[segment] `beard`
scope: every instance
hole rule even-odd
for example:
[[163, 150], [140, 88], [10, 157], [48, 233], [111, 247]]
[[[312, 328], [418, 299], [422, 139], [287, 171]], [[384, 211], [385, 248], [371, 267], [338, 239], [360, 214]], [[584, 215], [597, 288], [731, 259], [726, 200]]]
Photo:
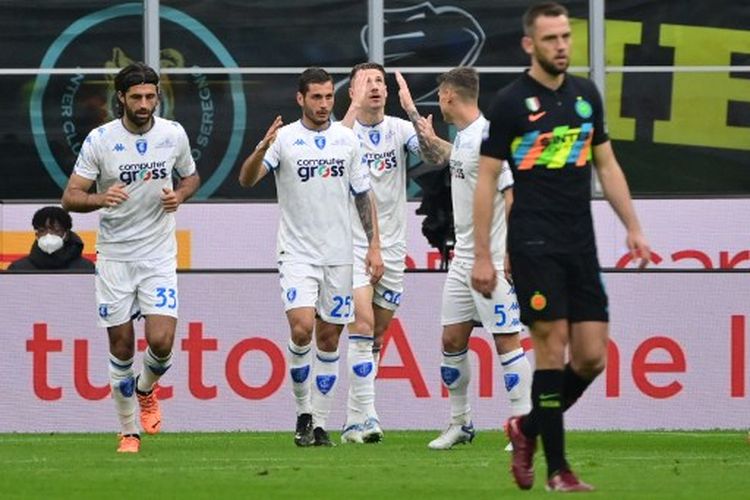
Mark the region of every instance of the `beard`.
[[546, 59], [538, 57], [537, 60], [542, 69], [549, 74], [553, 76], [557, 76], [562, 74], [566, 72], [569, 66], [569, 60], [565, 63], [563, 67], [556, 66], [551, 60]]
[[307, 118], [314, 124], [319, 127], [325, 125], [329, 120], [330, 116], [330, 112], [326, 113], [324, 118], [314, 112], [313, 110], [305, 108], [304, 113]]
[[138, 127], [142, 127], [150, 122], [153, 118], [154, 110], [149, 111], [147, 115], [139, 115], [135, 112], [128, 108], [125, 108], [125, 114], [128, 120], [132, 123]]

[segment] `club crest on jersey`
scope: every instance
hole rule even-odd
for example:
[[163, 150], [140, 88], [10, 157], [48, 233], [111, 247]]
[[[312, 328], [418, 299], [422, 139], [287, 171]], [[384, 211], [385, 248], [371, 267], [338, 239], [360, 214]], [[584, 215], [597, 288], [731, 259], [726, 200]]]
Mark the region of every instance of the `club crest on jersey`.
[[575, 108], [576, 113], [582, 118], [586, 119], [592, 116], [593, 110], [591, 104], [580, 96], [578, 96], [576, 101]]
[[323, 136], [317, 136], [314, 138], [314, 142], [317, 147], [322, 150], [325, 147], [326, 143], [326, 138]]
[[529, 97], [525, 99], [525, 104], [528, 110], [533, 113], [539, 110], [540, 108], [540, 102], [538, 98], [536, 97]]
[[147, 151], [148, 145], [148, 144], [146, 139], [138, 139], [136, 142], [136, 148], [139, 154], [144, 156]]
[[380, 141], [381, 137], [380, 131], [373, 129], [368, 132], [368, 135], [370, 140], [374, 145], [378, 145]]

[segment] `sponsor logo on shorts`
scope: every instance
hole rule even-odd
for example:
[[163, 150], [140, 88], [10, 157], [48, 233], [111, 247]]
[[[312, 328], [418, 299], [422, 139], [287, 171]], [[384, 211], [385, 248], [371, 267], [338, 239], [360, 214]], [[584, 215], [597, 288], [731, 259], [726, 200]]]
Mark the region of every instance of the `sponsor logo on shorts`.
[[530, 304], [531, 308], [537, 311], [540, 311], [546, 308], [547, 304], [547, 300], [546, 297], [537, 291], [532, 296], [530, 300]]
[[400, 305], [402, 294], [391, 290], [386, 290], [383, 294], [383, 299], [387, 302], [396, 305]]

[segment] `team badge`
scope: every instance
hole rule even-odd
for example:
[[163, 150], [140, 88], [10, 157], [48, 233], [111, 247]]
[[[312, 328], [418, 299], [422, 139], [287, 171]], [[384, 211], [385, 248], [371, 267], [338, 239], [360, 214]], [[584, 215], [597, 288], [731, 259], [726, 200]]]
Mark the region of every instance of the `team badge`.
[[380, 132], [381, 131], [373, 129], [368, 132], [368, 135], [370, 140], [374, 145], [378, 145], [380, 141], [381, 137]]
[[292, 287], [293, 288], [289, 288], [286, 292], [286, 295], [287, 301], [291, 303], [292, 301], [293, 303], [296, 298], [297, 294], [296, 288]]
[[576, 101], [575, 108], [576, 113], [583, 119], [587, 119], [591, 117], [593, 110], [591, 104], [583, 98], [579, 96]]
[[537, 311], [540, 311], [546, 308], [547, 304], [547, 298], [538, 291], [533, 294], [530, 300], [530, 304], [531, 308]]
[[98, 313], [101, 318], [106, 318], [108, 315], [108, 306], [105, 304], [100, 304], [98, 308]]
[[324, 148], [326, 144], [326, 140], [324, 136], [317, 136], [314, 138], [314, 142], [317, 147], [322, 150]]
[[536, 97], [529, 97], [525, 99], [525, 104], [528, 110], [533, 113], [538, 111], [541, 107], [539, 99]]
[[147, 152], [148, 144], [146, 139], [138, 139], [136, 142], [136, 148], [139, 154], [143, 155]]

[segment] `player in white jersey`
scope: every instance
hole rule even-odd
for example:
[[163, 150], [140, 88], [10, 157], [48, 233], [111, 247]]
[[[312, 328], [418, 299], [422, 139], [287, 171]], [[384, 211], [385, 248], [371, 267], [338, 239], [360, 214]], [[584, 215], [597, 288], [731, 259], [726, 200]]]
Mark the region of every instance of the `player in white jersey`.
[[[385, 69], [378, 63], [368, 62], [355, 65], [350, 72], [350, 105], [341, 123], [353, 129], [362, 144], [362, 159], [369, 169], [371, 186], [376, 203], [385, 271], [383, 277], [375, 287], [371, 286], [365, 272], [364, 259], [367, 241], [356, 214], [352, 215], [354, 238], [354, 295], [357, 314], [354, 322], [349, 324], [349, 346], [347, 358], [349, 379], [349, 391], [347, 405], [347, 417], [342, 436], [342, 442], [362, 443], [378, 442], [384, 437], [374, 403], [374, 384], [383, 336], [401, 301], [406, 253], [406, 199], [408, 152], [421, 153], [420, 142], [413, 123], [397, 117], [385, 115], [385, 107], [388, 94]], [[417, 118], [416, 108], [410, 98], [401, 104]]]
[[[141, 439], [135, 422], [136, 399], [139, 403], [141, 426], [146, 433], [155, 434], [161, 428], [161, 414], [153, 386], [171, 365], [178, 306], [175, 223], [173, 212], [194, 194], [200, 183], [186, 133], [180, 124], [153, 115], [159, 101], [159, 77], [153, 69], [142, 63], [134, 63], [122, 69], [115, 78], [118, 118], [91, 131], [84, 142], [62, 199], [62, 206], [69, 211], [88, 212], [100, 209], [95, 286], [100, 325], [107, 328], [109, 339], [109, 371], [111, 387], [121, 426], [119, 452], [139, 452]], [[136, 377], [133, 367], [135, 340], [133, 320], [140, 315], [145, 316], [145, 335], [148, 345], [140, 374]], [[180, 178], [175, 188], [173, 174]], [[96, 193], [88, 193], [95, 182]]]
[[[333, 83], [330, 75], [322, 68], [309, 68], [300, 75], [297, 101], [302, 111], [302, 119], [283, 127], [280, 115], [276, 118], [255, 150], [243, 163], [239, 176], [242, 187], [253, 186], [270, 171], [274, 172], [281, 214], [277, 252], [283, 301], [291, 332], [288, 348], [291, 380], [296, 404], [297, 421], [294, 442], [299, 446], [332, 446], [326, 428], [338, 376], [339, 338], [344, 325], [352, 321], [355, 309], [352, 293], [352, 223], [349, 206], [355, 206], [368, 245], [365, 257], [365, 267], [371, 284], [375, 284], [383, 274], [376, 209], [371, 197], [368, 169], [361, 159], [359, 140], [351, 130], [329, 119], [333, 104]], [[315, 331], [317, 351], [313, 359], [312, 338]]]
[[473, 211], [473, 198], [477, 183], [480, 146], [489, 124], [478, 108], [479, 76], [472, 68], [458, 67], [438, 77], [439, 104], [445, 121], [456, 126], [458, 131], [452, 145], [437, 138], [432, 130], [431, 116], [417, 123], [427, 142], [439, 145], [443, 158], [449, 158], [456, 243], [453, 257], [444, 288], [442, 301], [443, 347], [443, 360], [441, 364], [441, 377], [449, 392], [451, 419], [449, 426], [441, 435], [427, 445], [432, 449], [449, 449], [456, 444], [471, 442], [475, 435], [468, 395], [468, 386], [471, 374], [468, 356], [468, 345], [475, 321], [480, 321], [485, 330], [493, 334], [513, 415], [521, 415], [530, 411], [531, 368], [520, 343], [520, 312], [513, 287], [505, 273], [506, 209], [512, 201], [512, 175], [507, 167], [498, 182], [497, 191], [503, 195], [495, 195], [491, 235], [491, 252], [496, 271], [500, 277], [491, 295], [484, 296], [472, 289], [471, 274], [475, 255]]

